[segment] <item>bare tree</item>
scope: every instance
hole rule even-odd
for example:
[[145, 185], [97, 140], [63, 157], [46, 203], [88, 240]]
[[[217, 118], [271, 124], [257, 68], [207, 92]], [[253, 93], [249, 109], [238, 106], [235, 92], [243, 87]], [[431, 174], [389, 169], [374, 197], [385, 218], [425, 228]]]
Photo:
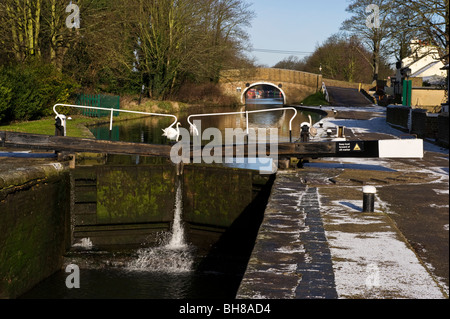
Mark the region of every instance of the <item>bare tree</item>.
[[[437, 49], [440, 59], [443, 63], [448, 65], [449, 61], [449, 34], [450, 30], [449, 25], [449, 0], [415, 0], [401, 1], [395, 0], [396, 5], [405, 13], [407, 22], [401, 27], [401, 32], [405, 33], [410, 32], [415, 33], [420, 40], [424, 41], [433, 46]], [[449, 72], [447, 67], [447, 88], [446, 86], [447, 103], [448, 105], [449, 77]]]
[[[152, 97], [162, 99], [172, 94], [187, 77], [196, 81], [217, 81], [221, 70], [241, 62], [239, 55], [246, 47], [248, 37], [245, 31], [253, 15], [246, 0], [46, 0], [0, 0], [0, 57], [6, 61], [0, 61], [2, 65], [6, 62], [26, 63], [32, 59], [42, 63], [50, 63], [62, 72], [68, 74], [84, 85], [97, 86], [100, 78], [113, 82], [122, 81], [136, 82], [139, 77], [148, 89]], [[80, 23], [71, 23], [71, 9], [76, 8]]]
[[[304, 71], [316, 73], [320, 70], [325, 78], [340, 80], [351, 82], [359, 82], [370, 83], [372, 80], [372, 54], [362, 43], [357, 36], [347, 37], [341, 34], [336, 34], [331, 36], [322, 44], [316, 48], [315, 52], [305, 59]], [[380, 76], [385, 77], [391, 74], [390, 67], [385, 63], [384, 59], [380, 59]]]
[[[381, 59], [386, 55], [386, 43], [390, 36], [391, 24], [390, 17], [393, 7], [393, 0], [352, 0], [350, 5], [348, 6], [347, 11], [353, 14], [352, 18], [345, 20], [341, 28], [342, 30], [347, 31], [351, 34], [356, 36], [361, 39], [366, 46], [372, 53], [372, 63], [373, 79], [375, 82], [378, 78], [380, 63]], [[369, 21], [372, 13], [373, 21]]]
[[129, 36], [134, 42], [134, 49], [139, 60], [137, 64], [135, 59], [127, 59], [127, 54], [123, 51], [122, 62], [134, 67], [142, 74], [145, 86], [149, 88], [149, 93], [153, 98], [162, 99], [173, 93], [187, 76], [198, 80], [207, 79], [211, 81], [217, 81], [220, 70], [240, 51], [239, 41], [246, 41], [243, 26], [249, 23], [250, 15], [247, 4], [240, 0], [140, 0], [138, 1], [117, 1], [117, 6], [122, 14], [126, 16], [126, 26], [130, 31]]
[[30, 0], [3, 0], [0, 4], [0, 23], [1, 27], [0, 36], [0, 42], [3, 46], [3, 50], [12, 55], [18, 61], [24, 61], [36, 56], [40, 56], [40, 41], [41, 23], [40, 19], [41, 15], [42, 4], [41, 0], [32, 1]]
[[301, 59], [296, 56], [290, 56], [280, 61], [272, 67], [275, 67], [273, 68], [287, 69], [300, 71], [304, 71], [305, 69], [305, 63], [304, 59]]
[[436, 47], [442, 60], [448, 63], [449, 45], [449, 0], [419, 0], [399, 1], [397, 0], [395, 4], [402, 8], [407, 18], [407, 23], [400, 29], [405, 32], [415, 32], [424, 40], [429, 41], [429, 44]]
[[419, 32], [416, 30], [408, 27], [411, 23], [408, 12], [407, 8], [401, 5], [394, 5], [389, 18], [390, 22], [389, 26], [390, 30], [386, 45], [386, 53], [397, 61], [401, 61], [412, 54], [411, 47], [411, 41], [419, 36]]

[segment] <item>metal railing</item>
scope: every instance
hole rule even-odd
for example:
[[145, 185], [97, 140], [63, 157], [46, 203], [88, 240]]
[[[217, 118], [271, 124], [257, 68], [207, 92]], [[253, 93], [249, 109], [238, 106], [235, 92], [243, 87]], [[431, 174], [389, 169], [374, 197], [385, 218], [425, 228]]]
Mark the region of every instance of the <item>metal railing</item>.
[[294, 114], [289, 122], [290, 140], [292, 143], [292, 125], [293, 121], [297, 115], [297, 109], [293, 107], [283, 107], [281, 108], [268, 109], [262, 110], [248, 111], [232, 112], [218, 113], [202, 114], [198, 114], [190, 115], [187, 119], [190, 126], [190, 129], [194, 136], [199, 134], [196, 125], [191, 122], [191, 118], [198, 117], [220, 116], [233, 115], [245, 114], [246, 118], [246, 134], [249, 135], [249, 119], [248, 115], [255, 113], [269, 112], [278, 111], [293, 110]]
[[62, 104], [57, 104], [53, 106], [53, 110], [56, 115], [56, 117], [61, 117], [62, 114], [59, 114], [56, 110], [57, 107], [69, 107], [83, 109], [94, 109], [104, 111], [109, 111], [110, 113], [110, 131], [112, 131], [113, 127], [113, 120], [114, 114], [115, 112], [119, 112], [137, 114], [152, 116], [170, 117], [175, 119], [173, 124], [168, 127], [171, 128], [177, 124], [178, 120], [178, 119], [175, 115], [167, 114], [152, 113], [146, 112], [127, 110], [116, 109], [110, 108], [95, 107], [89, 106], [74, 105]]
[[322, 92], [324, 95], [327, 102], [330, 102], [329, 94], [326, 86], [325, 82], [322, 82]]
[[[249, 111], [233, 112], [219, 113], [199, 114], [195, 114], [191, 115], [187, 118], [187, 122], [189, 123], [191, 131], [194, 135], [198, 135], [198, 131], [195, 124], [191, 123], [191, 119], [197, 117], [221, 116], [228, 115], [237, 115], [241, 114], [246, 116], [246, 133], [248, 136], [249, 130], [249, 114], [267, 112], [293, 110], [294, 114], [289, 123], [290, 140], [292, 143], [292, 124], [298, 113], [297, 109], [293, 107], [283, 107], [281, 108], [276, 108], [270, 109]], [[169, 117], [174, 118], [174, 122], [168, 127], [170, 128], [174, 127], [178, 122], [177, 116], [169, 114], [165, 114], [145, 112], [137, 111], [106, 108], [87, 106], [64, 104], [56, 104], [53, 108], [54, 114], [55, 112], [57, 118], [61, 118], [62, 114], [57, 113], [57, 107], [68, 107], [82, 109], [93, 109], [105, 111], [110, 111], [110, 132], [113, 128], [113, 120], [115, 112], [119, 112], [144, 115], [153, 116]]]

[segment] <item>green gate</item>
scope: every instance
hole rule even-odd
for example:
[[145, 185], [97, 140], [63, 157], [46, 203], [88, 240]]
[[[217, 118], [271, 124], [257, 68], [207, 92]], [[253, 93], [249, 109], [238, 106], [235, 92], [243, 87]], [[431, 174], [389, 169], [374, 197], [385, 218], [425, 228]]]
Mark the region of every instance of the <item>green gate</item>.
[[412, 81], [410, 80], [404, 80], [403, 83], [403, 89], [402, 102], [403, 106], [407, 106], [411, 107], [412, 87]]
[[[92, 94], [78, 94], [75, 105], [89, 106], [112, 109], [120, 109], [120, 96], [113, 96], [97, 94], [96, 95]], [[110, 116], [110, 111], [93, 109], [85, 108], [87, 109], [82, 109], [82, 114], [86, 116], [93, 117], [103, 117]], [[118, 116], [120, 112], [114, 112], [114, 116]]]

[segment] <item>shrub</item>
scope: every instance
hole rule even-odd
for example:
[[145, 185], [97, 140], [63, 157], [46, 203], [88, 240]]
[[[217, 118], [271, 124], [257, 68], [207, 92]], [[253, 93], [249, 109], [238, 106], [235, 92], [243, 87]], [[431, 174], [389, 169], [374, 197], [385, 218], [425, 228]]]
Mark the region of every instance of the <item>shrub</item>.
[[11, 117], [11, 106], [10, 101], [12, 97], [12, 89], [10, 88], [8, 79], [5, 73], [4, 67], [0, 67], [0, 123], [6, 118]]
[[[2, 69], [0, 80], [0, 86], [7, 89], [0, 89], [0, 94], [9, 94], [9, 98], [6, 106], [0, 103], [0, 120], [3, 121], [22, 120], [20, 121], [34, 120], [53, 114], [53, 105], [57, 103], [67, 103], [77, 87], [77, 86], [69, 77], [65, 76], [56, 70], [53, 66], [49, 65], [33, 63], [34, 64], [12, 66]], [[2, 93], [3, 91], [10, 93]]]

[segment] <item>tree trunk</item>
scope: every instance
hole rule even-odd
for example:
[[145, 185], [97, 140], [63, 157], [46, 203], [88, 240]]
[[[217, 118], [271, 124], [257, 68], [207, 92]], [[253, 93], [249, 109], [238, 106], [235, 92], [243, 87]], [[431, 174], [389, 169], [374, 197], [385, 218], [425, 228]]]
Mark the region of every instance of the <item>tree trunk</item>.
[[380, 50], [381, 40], [379, 40], [377, 35], [376, 34], [374, 39], [373, 58], [373, 81], [377, 81], [378, 79], [379, 70], [380, 60]]
[[36, 0], [35, 21], [35, 27], [34, 42], [34, 46], [36, 51], [36, 55], [39, 57], [41, 56], [41, 52], [39, 43], [41, 24], [40, 26], [41, 20], [40, 22], [41, 10], [41, 0]]

